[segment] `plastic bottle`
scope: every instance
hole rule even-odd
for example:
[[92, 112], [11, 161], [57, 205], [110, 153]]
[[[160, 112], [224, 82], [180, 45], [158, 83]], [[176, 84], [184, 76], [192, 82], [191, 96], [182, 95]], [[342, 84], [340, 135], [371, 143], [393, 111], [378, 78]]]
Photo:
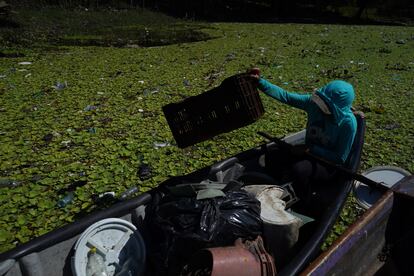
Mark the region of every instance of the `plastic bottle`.
[[20, 183], [21, 182], [10, 179], [0, 179], [0, 188], [5, 187], [13, 187], [13, 188], [18, 186]]
[[132, 187], [123, 192], [118, 199], [122, 201], [125, 200], [132, 195], [139, 192], [139, 187], [133, 186], [135, 187]]
[[74, 197], [74, 193], [72, 192], [68, 192], [64, 197], [59, 200], [57, 204], [59, 206], [57, 207], [63, 208], [68, 205], [73, 201]]
[[107, 276], [108, 274], [107, 270], [106, 269], [106, 265], [102, 256], [96, 252], [96, 248], [91, 248], [89, 252], [88, 253], [88, 260], [86, 268], [86, 275], [89, 276]]

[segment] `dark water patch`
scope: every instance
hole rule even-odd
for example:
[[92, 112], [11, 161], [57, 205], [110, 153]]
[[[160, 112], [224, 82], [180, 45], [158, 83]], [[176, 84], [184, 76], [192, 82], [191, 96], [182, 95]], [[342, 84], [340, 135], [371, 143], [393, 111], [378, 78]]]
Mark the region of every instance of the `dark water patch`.
[[37, 45], [37, 46], [40, 52], [55, 53], [64, 53], [69, 51], [68, 48], [60, 47], [53, 45], [41, 44]]
[[0, 51], [0, 58], [14, 58], [23, 57], [26, 56], [22, 53], [16, 52], [4, 52]]
[[0, 18], [0, 28], [16, 28], [20, 27], [20, 25], [14, 21], [10, 19], [4, 18]]
[[215, 38], [204, 32], [199, 29], [181, 28], [158, 28], [150, 29], [145, 28], [143, 29], [115, 29], [103, 35], [86, 35], [68, 36], [59, 40], [56, 44], [66, 46], [90, 46], [113, 47], [146, 47], [161, 46], [184, 43], [188, 43], [202, 41], [206, 41]]

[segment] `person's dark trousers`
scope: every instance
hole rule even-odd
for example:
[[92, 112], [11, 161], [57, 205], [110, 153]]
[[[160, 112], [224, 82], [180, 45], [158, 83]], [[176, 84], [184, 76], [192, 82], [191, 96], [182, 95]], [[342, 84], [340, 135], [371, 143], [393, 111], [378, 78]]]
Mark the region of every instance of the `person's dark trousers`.
[[336, 173], [335, 169], [327, 168], [315, 161], [304, 159], [297, 162], [293, 164], [292, 169], [292, 176], [293, 180], [292, 185], [299, 199], [305, 200], [309, 200], [311, 193], [312, 185], [329, 185], [329, 180], [333, 179]]
[[268, 173], [283, 183], [284, 182], [291, 181], [296, 194], [299, 198], [306, 201], [309, 199], [311, 191], [311, 185], [322, 185], [327, 184], [334, 177], [336, 172], [335, 169], [325, 167], [317, 162], [306, 159], [306, 156], [302, 155], [294, 155], [289, 152], [275, 151], [267, 154], [265, 162]]

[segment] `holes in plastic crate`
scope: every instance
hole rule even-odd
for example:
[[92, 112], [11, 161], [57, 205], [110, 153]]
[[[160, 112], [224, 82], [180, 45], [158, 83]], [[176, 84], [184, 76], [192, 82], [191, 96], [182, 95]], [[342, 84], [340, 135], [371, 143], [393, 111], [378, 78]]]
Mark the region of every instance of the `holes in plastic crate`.
[[196, 125], [203, 125], [203, 121], [204, 122], [202, 115], [201, 117], [200, 115], [196, 121]]
[[238, 100], [237, 102], [236, 100], [235, 105], [236, 110], [240, 109], [240, 104]]
[[180, 130], [181, 135], [182, 133], [186, 133], [192, 130], [192, 126], [190, 122], [188, 121], [184, 123], [183, 130], [185, 131], [182, 131]]
[[212, 120], [217, 119], [217, 114], [215, 110], [212, 110], [209, 114], [209, 116], [208, 117]]
[[242, 75], [235, 75], [223, 81], [221, 85], [202, 94], [188, 98], [181, 102], [167, 105], [163, 107], [163, 110], [178, 146], [185, 147], [207, 139], [221, 133], [227, 132], [251, 123], [258, 119], [264, 112], [263, 106], [259, 95], [254, 84]]

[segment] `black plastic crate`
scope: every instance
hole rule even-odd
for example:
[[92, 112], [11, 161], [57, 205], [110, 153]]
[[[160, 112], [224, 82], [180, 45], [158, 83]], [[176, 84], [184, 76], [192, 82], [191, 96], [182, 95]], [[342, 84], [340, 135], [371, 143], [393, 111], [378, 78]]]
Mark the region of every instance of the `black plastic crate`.
[[190, 97], [180, 102], [168, 104], [163, 107], [163, 111], [173, 135], [179, 147], [182, 148], [207, 140], [219, 134], [227, 132], [251, 124], [261, 117], [264, 112], [263, 105], [254, 81], [245, 74], [238, 74], [226, 79], [217, 87], [196, 96]]

